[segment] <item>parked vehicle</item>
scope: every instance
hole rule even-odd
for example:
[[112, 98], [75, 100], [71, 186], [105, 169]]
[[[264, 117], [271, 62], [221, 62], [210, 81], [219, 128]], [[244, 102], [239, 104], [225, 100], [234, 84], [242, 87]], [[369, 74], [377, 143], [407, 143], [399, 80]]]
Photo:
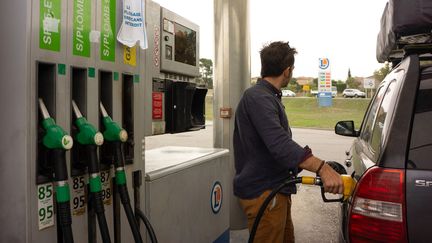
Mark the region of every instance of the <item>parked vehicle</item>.
[[338, 122], [335, 128], [335, 132], [340, 135], [357, 137], [354, 141], [346, 161], [348, 165], [353, 164], [354, 178], [359, 183], [349, 202], [342, 205], [342, 219], [341, 236], [342, 242], [363, 242], [368, 241], [391, 242], [418, 242], [425, 242], [432, 238], [432, 232], [428, 226], [432, 217], [432, 208], [429, 204], [432, 200], [432, 165], [431, 161], [432, 155], [432, 91], [432, 68], [430, 64], [425, 66], [420, 62], [418, 55], [411, 55], [403, 60], [382, 82], [370, 104], [359, 131], [355, 130], [354, 121], [344, 121]]
[[[432, 16], [432, 2], [420, 0], [400, 1], [390, 0], [384, 11], [377, 43], [377, 58], [378, 62], [391, 61], [394, 67], [379, 86], [367, 110], [359, 131], [355, 130], [354, 121], [341, 121], [336, 124], [335, 132], [340, 135], [356, 137], [349, 152], [346, 162], [347, 166], [352, 164], [354, 178], [357, 182], [356, 188], [348, 202], [342, 204], [340, 242], [431, 242], [432, 232], [429, 225], [432, 220], [432, 125], [432, 46], [426, 37], [432, 30], [432, 19], [426, 17]], [[425, 2], [431, 7], [425, 9]], [[403, 41], [410, 38], [409, 42]]]
[[366, 93], [361, 91], [357, 89], [345, 89], [342, 94], [344, 98], [357, 98], [359, 97], [364, 98], [366, 97]]
[[285, 97], [295, 97], [296, 95], [293, 91], [289, 90], [282, 90], [282, 96]]

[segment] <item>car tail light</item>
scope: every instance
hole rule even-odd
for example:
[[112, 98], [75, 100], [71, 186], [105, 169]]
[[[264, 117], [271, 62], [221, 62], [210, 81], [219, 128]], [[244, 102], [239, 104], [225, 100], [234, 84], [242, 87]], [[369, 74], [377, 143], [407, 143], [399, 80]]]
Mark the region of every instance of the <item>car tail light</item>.
[[354, 243], [359, 242], [407, 242], [406, 228], [405, 205], [404, 171], [397, 169], [386, 169], [377, 167], [373, 167], [366, 172], [357, 184], [357, 188], [353, 195], [354, 196], [349, 219], [349, 232], [350, 242]]

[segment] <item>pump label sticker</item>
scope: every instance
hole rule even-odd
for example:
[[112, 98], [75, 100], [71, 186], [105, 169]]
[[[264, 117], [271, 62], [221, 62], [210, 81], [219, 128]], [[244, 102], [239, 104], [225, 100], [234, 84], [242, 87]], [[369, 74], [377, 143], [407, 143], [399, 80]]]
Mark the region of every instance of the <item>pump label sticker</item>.
[[101, 60], [115, 62], [115, 38], [114, 34], [116, 33], [116, 0], [102, 0], [101, 18], [101, 35], [100, 52]]
[[153, 92], [152, 95], [152, 119], [162, 119], [163, 117], [163, 106], [162, 108], [163, 100], [163, 93], [161, 92]]
[[90, 57], [90, 42], [91, 20], [91, 0], [74, 0], [73, 7], [73, 55], [86, 57]]
[[124, 56], [123, 54], [124, 62], [124, 63], [135, 67], [136, 65], [136, 46], [133, 47], [123, 46], [124, 50]]
[[216, 181], [213, 186], [211, 193], [211, 208], [214, 214], [216, 214], [220, 211], [222, 204], [222, 187], [219, 181]]
[[71, 194], [72, 196], [72, 215], [77, 216], [83, 215], [86, 211], [86, 187], [88, 179], [88, 178], [87, 174], [86, 176], [81, 176], [73, 177], [72, 180], [73, 182]]
[[111, 170], [107, 170], [105, 171], [101, 171], [100, 175], [101, 179], [102, 187], [102, 198], [105, 205], [111, 205], [112, 192], [111, 185]]
[[61, 15], [61, 0], [40, 0], [39, 33], [39, 48], [47, 50], [59, 52], [60, 50], [61, 28], [60, 29]]
[[52, 183], [48, 183], [46, 184], [38, 185], [37, 189], [38, 199], [38, 222], [39, 230], [41, 230], [49, 227], [54, 226], [54, 222], [55, 216], [54, 217], [53, 196], [53, 185]]

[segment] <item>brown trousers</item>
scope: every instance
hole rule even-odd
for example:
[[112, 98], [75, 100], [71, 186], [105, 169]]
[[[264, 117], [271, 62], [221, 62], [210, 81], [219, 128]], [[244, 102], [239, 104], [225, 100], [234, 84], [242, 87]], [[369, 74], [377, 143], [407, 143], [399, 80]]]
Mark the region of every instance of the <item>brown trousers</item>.
[[[259, 243], [295, 243], [293, 222], [291, 216], [291, 197], [283, 194], [277, 194], [267, 207], [261, 219], [255, 235], [254, 242]], [[251, 231], [254, 221], [262, 204], [271, 192], [271, 190], [267, 190], [257, 198], [251, 199], [240, 199], [240, 204], [247, 216], [249, 232]]]

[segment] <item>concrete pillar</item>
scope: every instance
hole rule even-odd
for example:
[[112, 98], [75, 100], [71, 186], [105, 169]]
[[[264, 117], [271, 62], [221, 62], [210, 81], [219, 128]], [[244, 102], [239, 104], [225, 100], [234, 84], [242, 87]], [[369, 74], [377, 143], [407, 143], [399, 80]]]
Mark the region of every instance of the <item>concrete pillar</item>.
[[[230, 177], [234, 178], [234, 160], [233, 145], [232, 141], [234, 128], [234, 116], [237, 105], [244, 90], [250, 86], [250, 43], [249, 20], [249, 0], [214, 0], [214, 7], [215, 44], [214, 99], [214, 147], [219, 148], [225, 148], [230, 150]], [[242, 229], [247, 227], [246, 218], [239, 206], [237, 198], [231, 192], [230, 207], [230, 229]], [[221, 108], [231, 108], [231, 118], [221, 118], [220, 111]], [[232, 187], [224, 189], [232, 191]]]

